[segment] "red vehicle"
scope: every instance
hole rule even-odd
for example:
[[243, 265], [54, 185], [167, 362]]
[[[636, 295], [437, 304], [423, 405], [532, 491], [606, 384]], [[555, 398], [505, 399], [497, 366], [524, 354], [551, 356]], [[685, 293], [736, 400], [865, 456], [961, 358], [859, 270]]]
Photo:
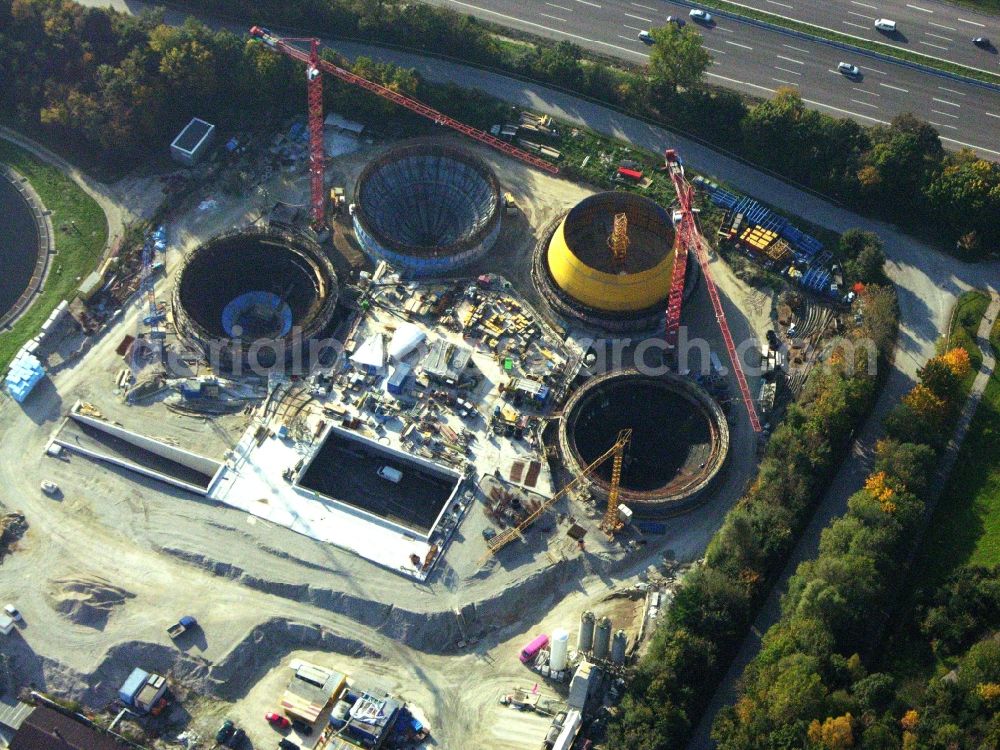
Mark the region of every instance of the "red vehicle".
[[290, 720], [279, 714], [274, 712], [270, 712], [265, 715], [265, 720], [275, 728], [280, 729], [287, 729], [291, 724]]

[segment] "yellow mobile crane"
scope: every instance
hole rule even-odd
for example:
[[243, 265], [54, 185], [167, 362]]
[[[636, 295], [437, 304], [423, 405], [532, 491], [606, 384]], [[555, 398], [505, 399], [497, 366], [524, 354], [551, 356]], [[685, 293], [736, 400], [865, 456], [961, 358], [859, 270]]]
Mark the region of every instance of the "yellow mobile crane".
[[[483, 565], [488, 559], [508, 544], [522, 537], [522, 532], [564, 495], [574, 488], [595, 471], [608, 459], [614, 457], [608, 508], [601, 528], [612, 537], [622, 527], [618, 515], [618, 507], [619, 487], [624, 450], [631, 438], [632, 428], [627, 428], [620, 431], [614, 444], [604, 453], [589, 465], [579, 474], [522, 521], [518, 526], [503, 530], [487, 542], [488, 550], [480, 560], [479, 565]], [[608, 519], [613, 516], [614, 520], [611, 524]]]

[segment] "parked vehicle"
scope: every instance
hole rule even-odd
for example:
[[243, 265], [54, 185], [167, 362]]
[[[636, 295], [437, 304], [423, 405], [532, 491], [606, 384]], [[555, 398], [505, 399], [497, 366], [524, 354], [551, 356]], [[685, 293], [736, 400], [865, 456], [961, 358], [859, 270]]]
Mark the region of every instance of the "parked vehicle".
[[838, 71], [843, 74], [849, 77], [856, 77], [860, 74], [860, 70], [856, 65], [843, 61], [838, 63]]
[[713, 20], [712, 16], [708, 11], [701, 9], [693, 9], [689, 12], [689, 16], [693, 21], [705, 24], [711, 24]]
[[983, 49], [991, 49], [992, 45], [989, 39], [985, 37], [980, 36], [972, 39], [972, 42], [974, 45]]
[[17, 622], [21, 622], [23, 618], [21, 614], [17, 608], [12, 604], [9, 603], [4, 606], [4, 611], [13, 621]]
[[40, 486], [43, 493], [50, 496], [55, 496], [59, 491], [59, 486], [54, 482], [47, 480], [43, 480]]
[[669, 15], [671, 16], [667, 16], [666, 21], [667, 24], [675, 24], [680, 28], [684, 26], [686, 22], [682, 17]]
[[231, 736], [224, 742], [225, 746], [234, 750], [237, 750], [243, 746], [246, 738], [246, 732], [241, 728], [236, 728]]
[[392, 467], [385, 465], [380, 468], [377, 472], [378, 476], [393, 483], [399, 483], [403, 476], [402, 472]]
[[541, 650], [548, 645], [549, 639], [547, 635], [543, 634], [537, 636], [523, 648], [520, 654], [520, 661], [526, 664], [534, 659]]
[[299, 746], [287, 738], [284, 738], [279, 741], [278, 746], [279, 750], [299, 750]]
[[653, 44], [653, 38], [648, 30], [641, 30], [638, 34], [638, 38], [645, 43], [649, 44]]
[[197, 622], [193, 616], [186, 615], [181, 617], [178, 622], [168, 627], [167, 631], [170, 638], [175, 639], [177, 638], [185, 632], [196, 626]]
[[291, 726], [290, 720], [280, 714], [274, 712], [265, 713], [265, 720], [274, 727], [278, 729], [285, 729]]
[[890, 33], [896, 32], [897, 28], [896, 22], [885, 18], [878, 18], [874, 23], [874, 28], [879, 31]]
[[215, 739], [217, 743], [221, 744], [227, 741], [235, 733], [236, 729], [233, 720], [226, 718], [216, 734]]

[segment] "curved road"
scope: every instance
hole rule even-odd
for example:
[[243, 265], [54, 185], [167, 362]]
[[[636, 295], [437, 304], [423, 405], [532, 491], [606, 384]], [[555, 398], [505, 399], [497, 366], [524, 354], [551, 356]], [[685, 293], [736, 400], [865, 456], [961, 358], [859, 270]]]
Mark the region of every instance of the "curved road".
[[[970, 147], [989, 159], [1000, 156], [1000, 91], [965, 82], [815, 41], [719, 16], [711, 26], [695, 25], [714, 59], [707, 76], [713, 83], [760, 97], [769, 97], [782, 86], [797, 88], [807, 105], [831, 115], [852, 118], [864, 124], [888, 123], [895, 115], [910, 111], [936, 127], [947, 149]], [[649, 48], [637, 38], [638, 31], [664, 24], [668, 14], [687, 18], [690, 6], [656, 0], [428, 0], [434, 4], [552, 39], [570, 41], [590, 50], [637, 64], [647, 63]], [[847, 78], [835, 69], [842, 59], [858, 65], [862, 74], [856, 79]]]

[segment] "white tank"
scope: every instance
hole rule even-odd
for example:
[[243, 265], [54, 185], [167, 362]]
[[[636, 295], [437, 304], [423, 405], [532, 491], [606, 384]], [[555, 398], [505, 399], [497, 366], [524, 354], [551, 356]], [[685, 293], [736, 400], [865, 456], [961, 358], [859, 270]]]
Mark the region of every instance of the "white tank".
[[552, 636], [550, 658], [549, 662], [552, 672], [559, 671], [566, 669], [567, 664], [569, 635], [567, 630], [560, 628], [553, 630]]

